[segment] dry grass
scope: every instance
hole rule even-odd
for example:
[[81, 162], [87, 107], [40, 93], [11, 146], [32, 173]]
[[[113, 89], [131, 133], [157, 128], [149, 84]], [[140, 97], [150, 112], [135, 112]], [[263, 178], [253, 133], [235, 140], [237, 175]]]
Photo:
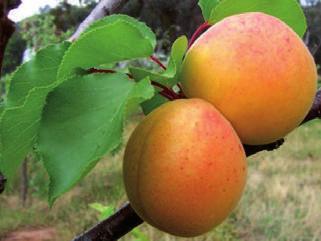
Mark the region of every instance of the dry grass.
[[[185, 240], [198, 241], [255, 241], [259, 240], [296, 241], [321, 241], [321, 122], [314, 122], [300, 128], [288, 136], [286, 144], [276, 151], [269, 153], [265, 152], [249, 158], [249, 176], [245, 193], [237, 209], [221, 226], [206, 235], [192, 239], [178, 238], [163, 233], [145, 224], [139, 228], [144, 232], [149, 240], [158, 241], [181, 241]], [[121, 162], [123, 154], [121, 150], [117, 155], [107, 157], [99, 163], [92, 173], [75, 188], [58, 201], [53, 209], [49, 210], [44, 199], [33, 197], [31, 206], [27, 209], [20, 208], [15, 193], [5, 196], [0, 196], [0, 236], [9, 231], [29, 227], [47, 226], [56, 228], [60, 241], [69, 240], [76, 234], [89, 227], [97, 221], [97, 213], [88, 207], [88, 203], [99, 202], [107, 205], [120, 206], [126, 199], [122, 183]], [[132, 121], [127, 128], [127, 137], [135, 125], [136, 121]], [[127, 241], [135, 240], [132, 235], [128, 235], [121, 240]]]
[[288, 136], [286, 144], [278, 150], [271, 153], [262, 153], [249, 159], [250, 166], [248, 184], [246, 192], [236, 213], [236, 221], [235, 225], [239, 234], [240, 240], [257, 240], [261, 237], [262, 240], [276, 240], [280, 241], [285, 240], [297, 241], [310, 240], [321, 240], [321, 143], [321, 123], [316, 122], [300, 128]]

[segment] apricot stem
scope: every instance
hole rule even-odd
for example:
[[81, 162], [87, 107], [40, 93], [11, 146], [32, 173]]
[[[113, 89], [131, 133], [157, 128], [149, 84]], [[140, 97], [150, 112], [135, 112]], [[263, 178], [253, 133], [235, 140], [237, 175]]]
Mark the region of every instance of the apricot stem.
[[150, 55], [150, 59], [155, 63], [160, 66], [163, 70], [166, 70], [166, 66], [163, 64], [161, 62], [158, 58], [152, 55], [151, 57]]
[[208, 22], [205, 22], [199, 26], [194, 33], [189, 41], [188, 45], [188, 49], [189, 49], [199, 36], [203, 33], [211, 26]]

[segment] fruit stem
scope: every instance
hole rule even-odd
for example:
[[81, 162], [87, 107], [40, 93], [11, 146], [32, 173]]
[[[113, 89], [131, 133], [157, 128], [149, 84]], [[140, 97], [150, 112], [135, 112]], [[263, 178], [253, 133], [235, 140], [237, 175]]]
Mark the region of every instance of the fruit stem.
[[176, 93], [171, 89], [155, 81], [151, 81], [152, 85], [154, 86], [162, 89], [162, 91], [158, 93], [162, 94], [162, 95], [170, 100], [180, 99], [183, 98], [181, 95]]
[[205, 22], [199, 26], [194, 33], [190, 39], [188, 45], [188, 49], [189, 49], [199, 36], [205, 32], [208, 28], [210, 28], [211, 25], [207, 22]]
[[163, 64], [161, 62], [158, 58], [152, 55], [151, 57], [150, 55], [150, 59], [155, 63], [160, 66], [163, 70], [166, 70], [166, 66]]

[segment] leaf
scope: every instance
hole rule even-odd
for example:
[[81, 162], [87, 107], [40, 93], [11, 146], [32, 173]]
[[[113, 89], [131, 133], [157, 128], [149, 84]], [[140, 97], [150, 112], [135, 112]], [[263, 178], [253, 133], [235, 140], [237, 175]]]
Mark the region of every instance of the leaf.
[[[133, 75], [134, 79], [139, 80], [148, 77], [152, 80], [157, 82], [170, 88], [171, 88], [178, 83], [178, 78], [180, 70], [182, 65], [183, 59], [187, 49], [188, 41], [185, 36], [181, 36], [174, 42], [171, 51], [170, 55], [170, 59], [166, 70], [160, 73], [156, 73], [151, 71], [140, 68], [131, 67], [129, 72]], [[161, 105], [168, 101], [167, 99], [159, 94], [157, 94], [151, 99], [146, 101], [141, 104], [143, 111], [146, 115]]]
[[11, 82], [6, 99], [6, 107], [11, 106], [16, 106], [23, 105], [27, 96], [32, 91], [36, 88], [42, 88], [47, 86], [51, 84], [56, 80], [57, 70], [60, 64], [65, 51], [69, 48], [70, 44], [69, 42], [63, 42], [62, 44], [52, 45], [45, 48], [41, 50], [36, 54], [34, 58], [20, 66], [16, 72], [12, 76], [10, 82]]
[[81, 77], [77, 77], [67, 81], [61, 85], [49, 96], [41, 124], [39, 135], [37, 150], [42, 158], [50, 177], [49, 196], [50, 205], [61, 195], [66, 192], [71, 188], [94, 167], [98, 160], [108, 152], [110, 152], [117, 148], [121, 142], [122, 132], [124, 119], [129, 106], [135, 103], [139, 103], [153, 96], [154, 91], [148, 79], [143, 80], [138, 83], [129, 80], [125, 74], [116, 73], [114, 74], [93, 74]]
[[164, 84], [168, 82], [169, 82], [168, 77], [164, 76], [162, 73], [158, 73], [153, 71], [142, 68], [136, 67], [129, 67], [129, 71], [133, 77], [134, 79], [138, 81], [147, 77], [151, 78], [150, 79], [158, 82]]
[[171, 50], [169, 63], [166, 70], [163, 74], [163, 76], [165, 76], [169, 78], [169, 80], [166, 84], [170, 86], [177, 84], [178, 80], [178, 76], [181, 68], [184, 56], [187, 50], [188, 42], [188, 38], [187, 40], [186, 36], [181, 36], [174, 42]]
[[108, 24], [112, 24], [119, 20], [130, 23], [134, 26], [136, 26], [139, 31], [140, 31], [142, 35], [146, 36], [147, 37], [154, 47], [156, 44], [156, 39], [155, 35], [151, 29], [143, 22], [141, 22], [134, 18], [127, 15], [119, 14], [112, 14], [114, 15], [107, 16], [97, 21], [90, 25], [88, 29], [83, 33], [85, 33], [97, 28], [102, 27]]
[[216, 23], [224, 18], [229, 16], [246, 12], [262, 12], [276, 17], [280, 19], [287, 24], [301, 37], [303, 36], [305, 32], [307, 27], [306, 20], [305, 16], [297, 0], [221, 0], [214, 10], [212, 12], [209, 21], [212, 24]]
[[162, 105], [163, 104], [169, 101], [168, 100], [168, 99], [159, 94], [156, 94], [153, 98], [149, 100], [144, 102], [141, 104], [143, 111], [144, 114], [147, 115], [155, 109]]
[[45, 104], [45, 100], [49, 92], [57, 86], [56, 76], [59, 65], [64, 53], [69, 48], [69, 43], [62, 43], [62, 44], [50, 46], [38, 52], [32, 60], [24, 64], [14, 73], [6, 101], [0, 116], [0, 169], [7, 177], [11, 178], [14, 174], [24, 158], [31, 149], [36, 137], [43, 107]]
[[169, 62], [166, 70], [162, 72], [158, 73], [140, 68], [131, 67], [129, 72], [133, 75], [134, 79], [139, 80], [144, 78], [148, 76], [150, 79], [166, 86], [171, 87], [175, 85], [178, 81], [178, 78], [179, 72], [181, 68], [184, 56], [187, 49], [188, 41], [186, 37], [187, 36], [181, 36], [174, 42], [171, 50]]
[[205, 21], [208, 21], [211, 15], [211, 13], [215, 8], [216, 6], [219, 2], [219, 0], [200, 0], [198, 4], [200, 7], [202, 11], [202, 15], [203, 15]]
[[104, 64], [150, 56], [152, 54], [156, 44], [156, 40], [155, 36], [147, 26], [130, 17], [125, 17], [121, 15], [119, 15], [108, 17], [98, 22], [91, 27], [91, 30], [84, 33], [73, 43], [68, 51], [67, 51], [59, 70], [58, 75], [58, 79], [65, 79], [75, 74], [79, 68], [88, 69], [86, 68], [95, 67]]

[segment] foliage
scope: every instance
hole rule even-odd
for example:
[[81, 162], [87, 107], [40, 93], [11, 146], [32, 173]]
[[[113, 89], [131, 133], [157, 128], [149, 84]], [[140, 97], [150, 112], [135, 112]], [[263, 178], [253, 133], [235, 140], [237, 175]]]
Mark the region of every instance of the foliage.
[[170, 51], [172, 43], [181, 35], [191, 36], [195, 30], [203, 21], [200, 9], [197, 5], [198, 1], [194, 0], [174, 1], [176, 2], [165, 0], [150, 0], [146, 1], [138, 0], [131, 0], [125, 5], [121, 11], [123, 13], [139, 19], [147, 24], [156, 34], [158, 41], [156, 52], [165, 52], [166, 54]]
[[85, 0], [87, 1], [82, 1], [82, 5], [81, 6], [77, 6], [69, 4], [67, 1], [61, 1], [59, 5], [58, 6], [54, 8], [49, 10], [48, 13], [54, 17], [54, 24], [59, 32], [69, 32], [75, 30], [76, 27], [83, 21], [85, 17], [89, 15], [90, 11], [93, 9], [96, 4], [96, 1], [92, 0]]
[[205, 20], [209, 20], [211, 16], [212, 12], [216, 7], [219, 3], [219, 0], [200, 0], [199, 3], [200, 8], [202, 9], [202, 13]]
[[16, 69], [16, 67], [22, 63], [23, 53], [26, 47], [26, 41], [22, 38], [21, 33], [19, 30], [14, 33], [10, 39], [5, 51], [4, 60], [2, 68], [2, 73], [4, 74], [8, 74], [12, 72]]
[[58, 43], [66, 39], [70, 35], [71, 31], [65, 32], [59, 31], [54, 23], [54, 16], [47, 14], [43, 14], [41, 15], [36, 15], [29, 18], [25, 20], [21, 23], [21, 32], [23, 39], [25, 39], [28, 47], [34, 49], [36, 51], [53, 43]]
[[3, 75], [3, 76], [0, 80], [0, 96], [2, 97], [6, 92], [9, 88], [12, 76], [12, 72], [11, 74], [7, 74]]
[[[273, 0], [275, 1], [267, 0], [254, 1], [252, 0], [222, 0], [212, 5], [206, 5], [206, 6], [211, 8], [210, 14], [206, 11], [203, 10], [204, 18], [213, 24], [228, 16], [241, 13], [248, 12], [263, 12], [276, 17], [280, 19], [292, 27], [295, 32], [302, 37], [306, 30], [306, 22], [305, 17], [302, 10], [297, 2], [292, 0]], [[201, 1], [205, 4], [206, 1]], [[204, 7], [205, 5], [200, 5]]]
[[[6, 48], [2, 70], [3, 74], [7, 74], [13, 72], [17, 66], [21, 64], [23, 59], [24, 50], [28, 47], [35, 49], [40, 49], [50, 44], [61, 42], [66, 39], [89, 13], [96, 3], [94, 0], [83, 1], [81, 6], [72, 5], [64, 1], [60, 3], [57, 7], [47, 10], [41, 10], [40, 14], [24, 20], [18, 23], [16, 31], [10, 40]], [[35, 36], [32, 34], [34, 33], [38, 34]]]

